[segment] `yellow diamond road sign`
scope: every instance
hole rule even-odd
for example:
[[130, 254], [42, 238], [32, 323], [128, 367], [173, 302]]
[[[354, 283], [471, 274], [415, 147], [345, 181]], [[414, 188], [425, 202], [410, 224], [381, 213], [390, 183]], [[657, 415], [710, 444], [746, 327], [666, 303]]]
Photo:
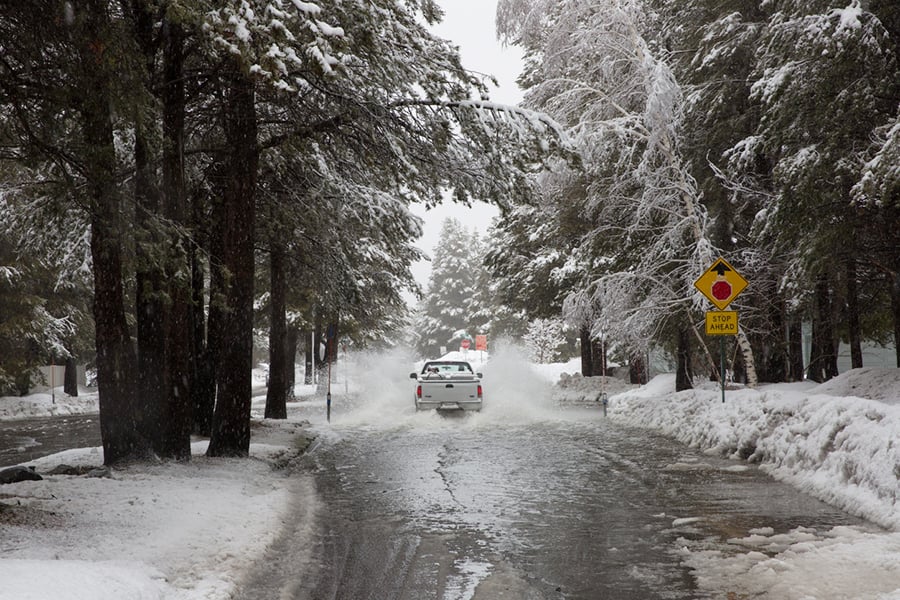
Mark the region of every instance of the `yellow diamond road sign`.
[[722, 258], [718, 258], [709, 269], [694, 282], [695, 287], [720, 310], [724, 310], [747, 286], [748, 282], [726, 261]]

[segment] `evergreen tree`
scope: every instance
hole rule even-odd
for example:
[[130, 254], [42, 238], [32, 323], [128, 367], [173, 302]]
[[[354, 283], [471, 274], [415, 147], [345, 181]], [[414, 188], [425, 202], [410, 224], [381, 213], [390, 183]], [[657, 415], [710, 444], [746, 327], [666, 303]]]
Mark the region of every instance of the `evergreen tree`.
[[529, 324], [528, 329], [522, 340], [530, 354], [532, 360], [540, 364], [553, 362], [559, 355], [558, 349], [565, 343], [562, 324], [558, 319], [536, 319]]
[[478, 264], [473, 262], [471, 242], [471, 236], [456, 219], [448, 218], [443, 222], [438, 244], [434, 250], [431, 274], [416, 328], [419, 338], [416, 348], [423, 357], [436, 357], [440, 355], [440, 348], [455, 349], [462, 338], [468, 338], [472, 321], [472, 299], [474, 295]]
[[[568, 204], [573, 197], [589, 224], [580, 246], [588, 245], [577, 268], [584, 274], [582, 287], [569, 293], [590, 303], [622, 340], [674, 337], [674, 331], [685, 327], [695, 300], [689, 284], [709, 265], [714, 253], [709, 237], [707, 212], [702, 203], [693, 177], [681, 154], [680, 128], [683, 105], [682, 91], [669, 66], [665, 53], [654, 48], [650, 14], [642, 3], [602, 2], [598, 3], [504, 0], [498, 4], [499, 30], [511, 41], [522, 44], [529, 59], [521, 81], [527, 85], [526, 104], [558, 119], [579, 149], [582, 169], [558, 169], [541, 177], [538, 184], [547, 196]], [[553, 248], [555, 240], [542, 240]]]

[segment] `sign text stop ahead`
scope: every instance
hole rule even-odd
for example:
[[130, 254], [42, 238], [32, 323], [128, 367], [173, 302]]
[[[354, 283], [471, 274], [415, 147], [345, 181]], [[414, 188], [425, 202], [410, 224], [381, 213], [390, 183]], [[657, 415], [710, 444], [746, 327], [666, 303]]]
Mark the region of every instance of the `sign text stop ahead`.
[[694, 282], [695, 288], [699, 291], [720, 310], [724, 310], [747, 286], [748, 282], [726, 261], [722, 258], [718, 258], [709, 269]]
[[738, 331], [738, 311], [708, 311], [706, 314], [706, 335], [737, 335]]

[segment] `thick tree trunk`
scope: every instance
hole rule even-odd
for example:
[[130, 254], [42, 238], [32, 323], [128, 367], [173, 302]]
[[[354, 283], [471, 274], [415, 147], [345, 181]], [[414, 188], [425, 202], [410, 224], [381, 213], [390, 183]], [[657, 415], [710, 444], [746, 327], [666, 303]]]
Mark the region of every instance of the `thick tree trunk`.
[[184, 334], [191, 329], [191, 264], [187, 249], [191, 244], [184, 232], [188, 222], [188, 216], [184, 172], [185, 97], [183, 79], [183, 32], [178, 24], [167, 22], [163, 28], [164, 85], [163, 90], [163, 212], [168, 221], [177, 227], [166, 271], [168, 294], [170, 305], [166, 336], [167, 364], [168, 380], [164, 399], [162, 456], [188, 460], [191, 456], [192, 402], [190, 385], [193, 350], [191, 337]]
[[[780, 296], [769, 304], [769, 320], [771, 324], [767, 333], [753, 337], [753, 347], [758, 360], [758, 370], [757, 375], [759, 380], [769, 382], [782, 382], [787, 380], [789, 369], [789, 348], [786, 333], [786, 304]], [[735, 372], [735, 381], [739, 380], [736, 367]], [[767, 292], [775, 297], [776, 291]]]
[[677, 363], [676, 378], [676, 391], [680, 391], [692, 389], [691, 348], [690, 342], [691, 336], [688, 325], [679, 328], [677, 334], [677, 344], [676, 359]]
[[64, 380], [64, 393], [72, 397], [78, 397], [78, 381], [77, 364], [74, 357], [66, 357], [65, 363]]
[[[164, 415], [169, 385], [168, 365], [166, 358], [166, 332], [168, 325], [168, 306], [165, 300], [164, 242], [160, 229], [160, 194], [156, 177], [156, 163], [150, 138], [156, 114], [151, 110], [134, 112], [134, 144], [135, 178], [134, 182], [136, 234], [136, 279], [135, 308], [138, 367], [138, 392], [140, 400], [135, 417], [140, 431], [150, 440], [156, 453], [163, 456], [165, 421]], [[152, 94], [155, 51], [153, 29], [154, 17], [143, 3], [133, 2], [131, 16], [135, 38], [144, 58], [146, 94]]]
[[[191, 250], [191, 267], [192, 297], [190, 315], [190, 325], [192, 348], [192, 363], [190, 387], [192, 402], [192, 433], [209, 437], [211, 433], [216, 391], [215, 376], [216, 362], [213, 351], [213, 337], [212, 333], [214, 308], [210, 305], [209, 336], [207, 336], [207, 327], [204, 308], [205, 285], [204, 272], [197, 250]], [[193, 221], [195, 225], [199, 222], [195, 214]]]
[[148, 440], [140, 435], [135, 424], [136, 401], [135, 392], [136, 358], [126, 319], [123, 273], [123, 247], [122, 198], [115, 185], [116, 163], [111, 108], [111, 94], [105, 66], [100, 66], [104, 58], [98, 55], [96, 40], [104, 39], [104, 31], [107, 27], [105, 3], [93, 0], [84, 7], [85, 34], [78, 58], [87, 87], [91, 92], [79, 107], [83, 121], [85, 145], [91, 150], [85, 164], [90, 200], [91, 236], [90, 243], [93, 266], [94, 286], [93, 312], [95, 323], [101, 434], [105, 464], [112, 465], [132, 459], [145, 459], [150, 451]]
[[137, 245], [136, 250], [138, 268], [136, 275], [135, 312], [137, 339], [138, 375], [138, 394], [140, 400], [135, 417], [138, 429], [151, 441], [155, 453], [163, 456], [164, 418], [167, 392], [169, 385], [166, 356], [166, 332], [168, 324], [168, 312], [164, 299], [164, 273], [161, 266], [161, 239], [154, 230], [159, 214], [159, 198], [153, 175], [152, 159], [142, 126], [137, 126], [134, 148], [136, 169], [135, 188]]
[[832, 318], [832, 311], [830, 290], [827, 278], [823, 276], [817, 282], [815, 288], [815, 309], [813, 319], [811, 354], [808, 375], [808, 379], [821, 383], [828, 380], [837, 375], [836, 356]]
[[221, 333], [220, 364], [218, 375], [218, 392], [211, 439], [208, 449], [208, 456], [248, 456], [250, 441], [250, 417], [252, 386], [252, 349], [255, 203], [258, 162], [259, 156], [254, 84], [242, 71], [237, 59], [233, 59], [227, 78], [226, 103], [224, 126], [229, 156], [225, 194], [221, 204], [223, 229], [217, 233], [225, 241], [222, 262], [230, 277], [225, 289], [226, 312]]
[[787, 381], [802, 381], [804, 377], [803, 348], [802, 337], [802, 324], [799, 318], [789, 316], [787, 328], [788, 359]]
[[591, 356], [592, 362], [591, 371], [593, 376], [601, 376], [605, 374], [606, 370], [606, 362], [605, 349], [601, 340], [599, 339], [595, 339], [591, 341]]
[[629, 362], [629, 379], [631, 384], [642, 385], [647, 384], [647, 369], [643, 355], [635, 353], [632, 356]]
[[268, 385], [264, 418], [287, 419], [286, 399], [287, 379], [287, 338], [286, 315], [285, 311], [286, 301], [285, 258], [284, 249], [274, 242], [270, 254], [270, 320], [269, 343], [269, 370]]
[[592, 344], [591, 342], [590, 329], [584, 325], [580, 330], [581, 370], [583, 377], [591, 377], [593, 373]]
[[848, 260], [846, 272], [847, 312], [851, 358], [851, 368], [863, 368], [862, 342], [862, 334], [860, 320], [860, 316], [856, 260], [852, 258]]

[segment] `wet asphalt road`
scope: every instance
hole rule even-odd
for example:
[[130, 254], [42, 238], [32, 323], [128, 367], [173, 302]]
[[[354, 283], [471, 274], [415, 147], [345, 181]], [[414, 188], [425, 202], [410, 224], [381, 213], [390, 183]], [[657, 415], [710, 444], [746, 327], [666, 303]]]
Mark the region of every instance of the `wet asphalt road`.
[[23, 463], [68, 449], [101, 446], [99, 414], [36, 418], [11, 421], [0, 421], [0, 468]]
[[695, 543], [730, 553], [726, 540], [766, 526], [780, 533], [800, 526], [826, 529], [859, 521], [769, 478], [754, 467], [701, 454], [648, 431], [623, 428], [594, 411], [566, 411], [518, 421], [485, 414], [456, 418], [416, 415], [388, 424], [364, 420], [321, 427], [322, 436], [307, 459], [321, 500], [313, 549], [292, 546], [290, 528], [278, 547], [278, 563], [267, 561], [236, 597], [246, 600], [269, 598], [332, 600], [643, 599], [740, 598], [741, 590], [698, 591], [691, 571], [680, 562], [680, 547]]
[[[753, 466], [708, 456], [645, 430], [626, 428], [604, 417], [596, 407], [565, 410], [543, 406], [539, 411], [519, 394], [492, 401], [481, 414], [445, 417], [413, 411], [406, 398], [391, 391], [391, 402], [348, 406], [336, 399], [334, 422], [324, 423], [324, 403], [312, 402], [303, 408], [319, 438], [298, 468], [298, 475], [313, 477], [317, 493], [314, 507], [300, 494], [282, 536], [235, 593], [234, 600], [419, 600], [670, 599], [747, 598], [740, 589], [698, 591], [692, 571], [682, 563], [680, 549], [686, 545], [724, 553], [741, 551], [726, 542], [761, 527], [784, 533], [801, 526], [825, 531], [837, 525], [866, 525], [767, 476]], [[99, 446], [99, 418], [92, 415], [0, 423], [0, 465], [15, 464], [71, 447]]]

